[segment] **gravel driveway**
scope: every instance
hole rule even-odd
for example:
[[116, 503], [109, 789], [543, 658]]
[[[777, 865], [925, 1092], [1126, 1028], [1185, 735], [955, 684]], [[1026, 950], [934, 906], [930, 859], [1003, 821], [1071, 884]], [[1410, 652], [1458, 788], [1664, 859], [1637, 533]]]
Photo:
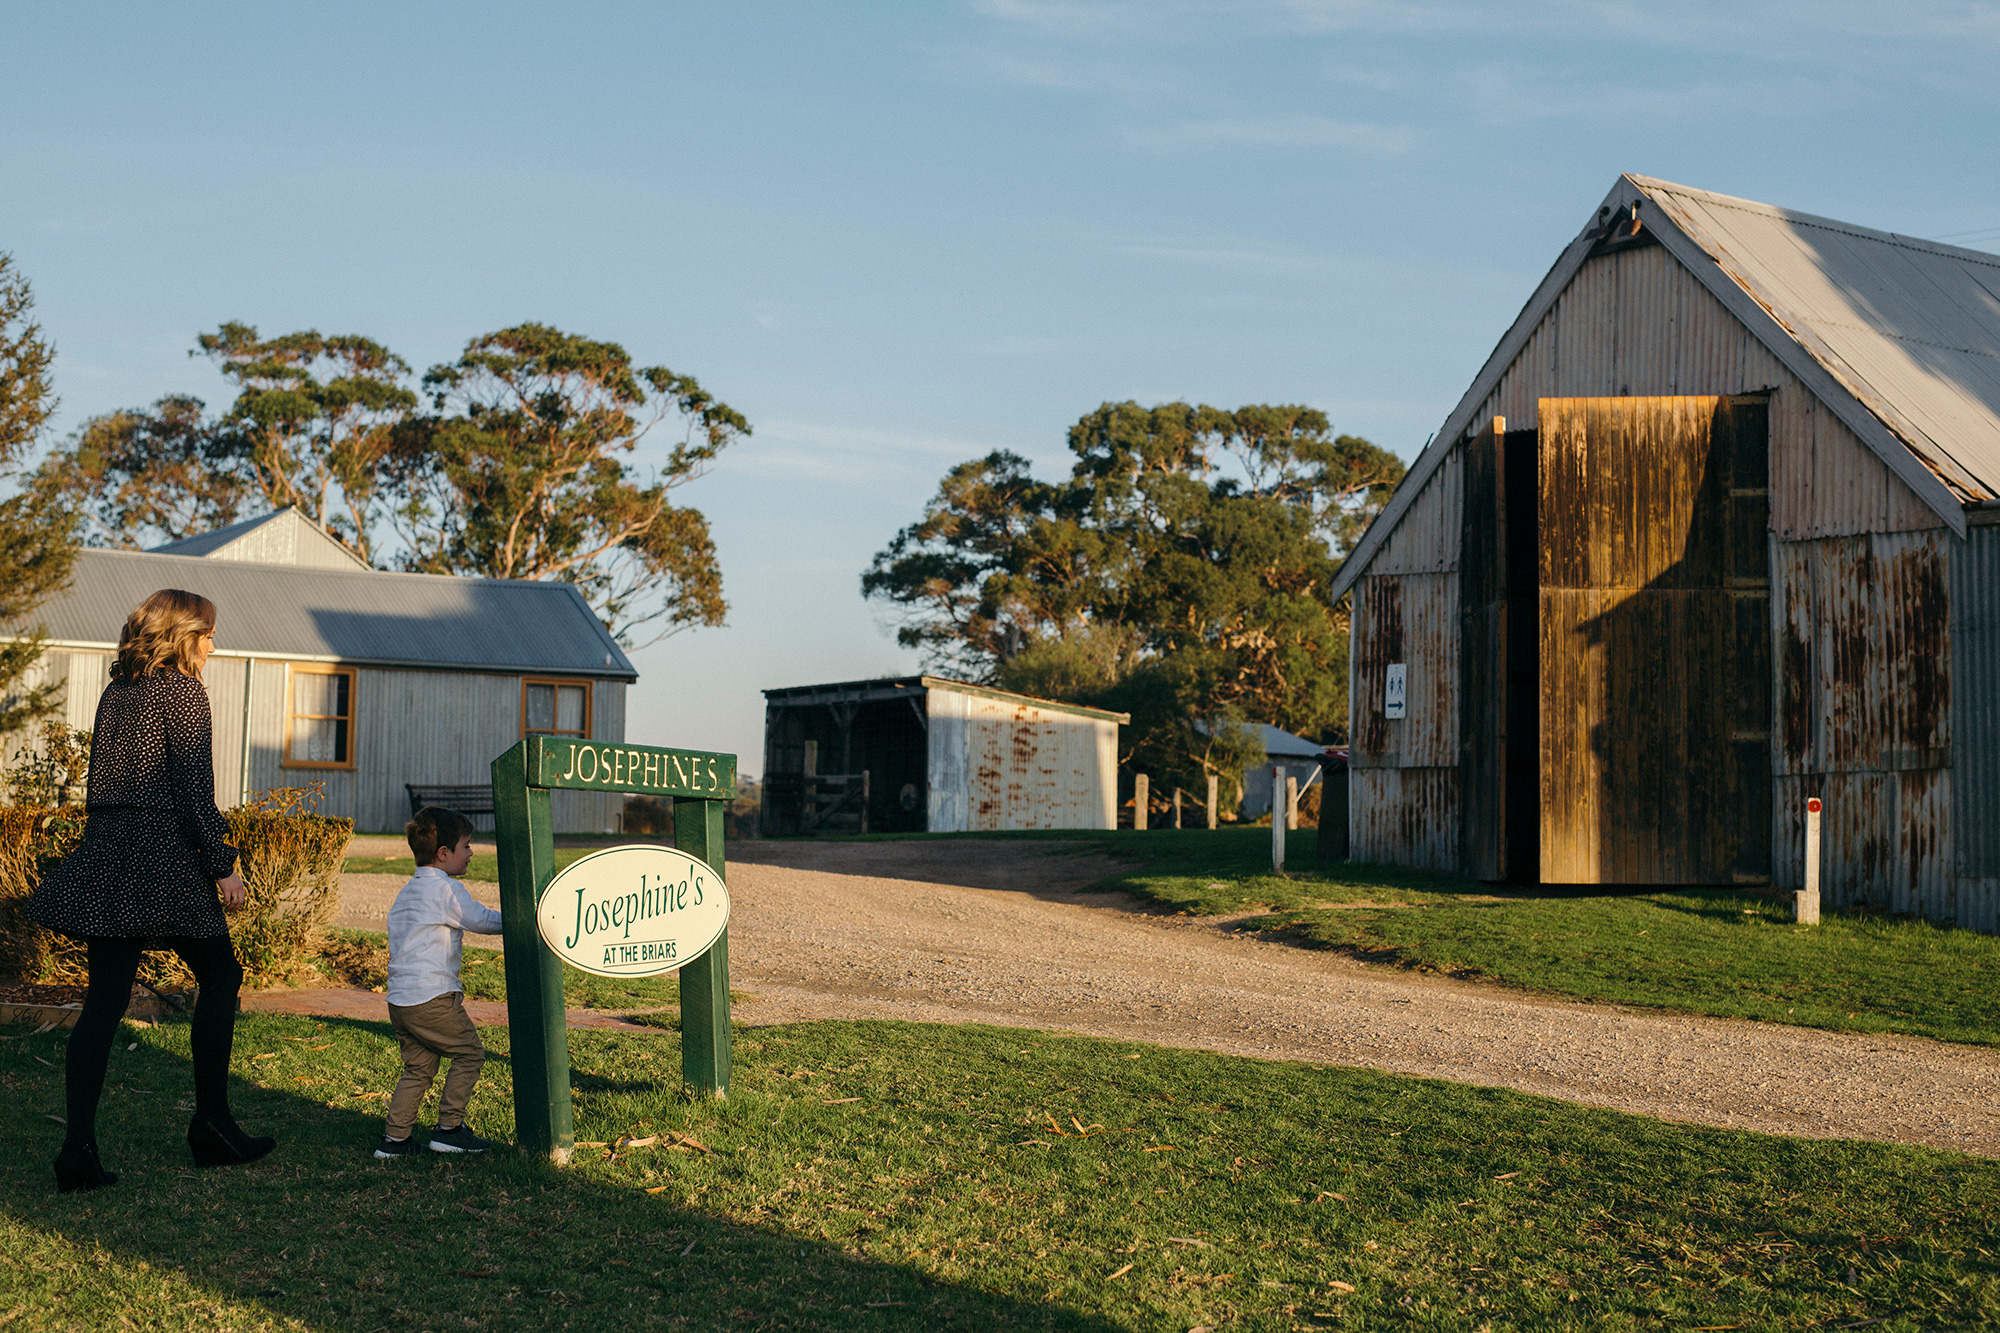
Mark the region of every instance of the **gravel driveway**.
[[[1229, 919], [1156, 916], [1125, 896], [1079, 893], [1117, 863], [1048, 844], [969, 840], [961, 842], [740, 843], [730, 846], [732, 986], [754, 996], [734, 1011], [744, 1025], [845, 1017], [988, 1023], [1049, 1029], [1265, 1058], [1366, 1067], [1517, 1090], [1680, 1121], [1804, 1136], [1875, 1138], [2000, 1157], [2000, 1051], [1907, 1037], [1839, 1033], [1561, 1001], [1364, 964], [1232, 932]], [[344, 876], [343, 923], [378, 929], [401, 876]], [[475, 895], [497, 905], [496, 886], [472, 885]]]
[[1796, 1135], [1882, 1139], [2000, 1157], [2000, 1051], [1899, 1036], [1848, 1034], [1560, 1001], [1373, 966], [1228, 931], [1228, 920], [1154, 916], [1126, 897], [1078, 893], [1115, 863], [1034, 843], [974, 841], [893, 843], [737, 843], [730, 850], [732, 984], [755, 995], [735, 1015], [749, 1025], [836, 1017], [1009, 1024], [1276, 1059], [1359, 1066], [1506, 1088], [1681, 1121]]

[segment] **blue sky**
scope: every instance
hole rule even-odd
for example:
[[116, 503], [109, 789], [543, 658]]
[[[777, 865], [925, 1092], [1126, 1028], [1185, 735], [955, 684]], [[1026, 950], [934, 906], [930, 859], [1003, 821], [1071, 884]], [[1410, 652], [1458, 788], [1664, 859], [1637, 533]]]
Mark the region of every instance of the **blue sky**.
[[737, 751], [761, 770], [761, 688], [917, 669], [858, 591], [859, 572], [955, 462], [1004, 446], [1063, 471], [1065, 427], [1104, 400], [1308, 403], [1409, 459], [1435, 429], [1543, 272], [1624, 170], [1900, 231], [2000, 250], [2000, 3], [1633, 4], [1117, 3], [981, 0], [935, 4], [143, 6], [6, 6], [0, 104], [0, 242], [35, 285], [39, 315], [57, 346], [61, 425], [180, 390], [227, 402], [220, 381], [186, 349], [222, 320], [375, 336], [419, 368], [453, 357], [469, 336], [531, 318], [626, 345], [639, 360], [689, 373], [750, 418], [756, 435], [680, 496], [712, 519], [732, 608], [728, 627], [676, 636], [643, 652], [627, 735], [636, 741]]

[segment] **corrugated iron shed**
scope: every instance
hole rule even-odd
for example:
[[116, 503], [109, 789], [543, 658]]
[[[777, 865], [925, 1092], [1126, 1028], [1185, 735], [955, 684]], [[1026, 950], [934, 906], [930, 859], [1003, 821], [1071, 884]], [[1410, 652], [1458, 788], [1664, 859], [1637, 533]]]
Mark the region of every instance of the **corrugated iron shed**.
[[931, 676], [911, 676], [767, 690], [763, 831], [774, 835], [842, 831], [928, 830], [933, 832], [1116, 827], [1117, 728], [1128, 715]]
[[84, 550], [70, 586], [36, 611], [36, 618], [59, 647], [115, 646], [125, 618], [144, 598], [162, 587], [179, 587], [209, 597], [218, 607], [218, 647], [221, 654], [420, 668], [588, 675], [631, 682], [637, 670], [576, 589], [567, 583], [484, 579], [268, 564], [145, 552]]

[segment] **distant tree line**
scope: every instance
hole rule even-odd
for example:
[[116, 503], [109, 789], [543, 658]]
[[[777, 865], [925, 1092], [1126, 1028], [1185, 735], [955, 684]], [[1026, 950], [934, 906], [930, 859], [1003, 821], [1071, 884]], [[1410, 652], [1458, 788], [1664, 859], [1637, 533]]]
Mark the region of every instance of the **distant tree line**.
[[[750, 434], [748, 421], [689, 377], [660, 366], [637, 367], [624, 348], [530, 322], [472, 338], [456, 361], [433, 366], [417, 380], [405, 360], [372, 338], [304, 331], [267, 339], [246, 323], [228, 323], [200, 337], [192, 355], [208, 358], [237, 391], [219, 415], [191, 394], [93, 417], [43, 463], [29, 492], [79, 518], [89, 544], [140, 549], [292, 505], [369, 565], [414, 572], [574, 582], [621, 641], [639, 645], [689, 627], [721, 624], [726, 610], [715, 549], [702, 514], [672, 502], [672, 491], [698, 477], [724, 448]], [[677, 436], [659, 467], [644, 473], [627, 460], [641, 441], [662, 428]]]
[[918, 521], [896, 534], [861, 577], [863, 593], [894, 608], [899, 642], [922, 651], [933, 669], [1018, 692], [1132, 713], [1120, 762], [1153, 774], [1156, 788], [1202, 790], [1210, 773], [1230, 784], [1263, 750], [1244, 722], [1270, 723], [1310, 737], [1346, 727], [1347, 621], [1327, 595], [1337, 565], [1404, 474], [1397, 457], [1359, 437], [1334, 434], [1322, 411], [1296, 406], [1215, 407], [1106, 402], [1071, 428], [1067, 440], [1076, 460], [1066, 481], [1038, 481], [1025, 458], [1002, 450], [952, 468]]

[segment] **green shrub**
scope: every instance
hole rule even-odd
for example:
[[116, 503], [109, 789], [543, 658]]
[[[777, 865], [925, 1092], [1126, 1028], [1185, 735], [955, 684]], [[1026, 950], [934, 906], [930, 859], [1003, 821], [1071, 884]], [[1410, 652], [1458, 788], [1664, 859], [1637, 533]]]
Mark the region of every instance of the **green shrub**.
[[[246, 886], [246, 905], [230, 916], [230, 931], [249, 986], [284, 984], [312, 972], [326, 927], [338, 905], [340, 871], [353, 822], [315, 813], [321, 789], [273, 788], [249, 803], [224, 812]], [[23, 751], [8, 768], [3, 779], [13, 803], [0, 806], [0, 976], [40, 982], [81, 983], [87, 975], [83, 946], [34, 924], [25, 914], [26, 903], [47, 870], [80, 843], [86, 821], [78, 778], [88, 767], [89, 734], [53, 722], [46, 727], [41, 751]], [[154, 986], [184, 986], [191, 981], [175, 954], [160, 952], [145, 955], [140, 976]]]

